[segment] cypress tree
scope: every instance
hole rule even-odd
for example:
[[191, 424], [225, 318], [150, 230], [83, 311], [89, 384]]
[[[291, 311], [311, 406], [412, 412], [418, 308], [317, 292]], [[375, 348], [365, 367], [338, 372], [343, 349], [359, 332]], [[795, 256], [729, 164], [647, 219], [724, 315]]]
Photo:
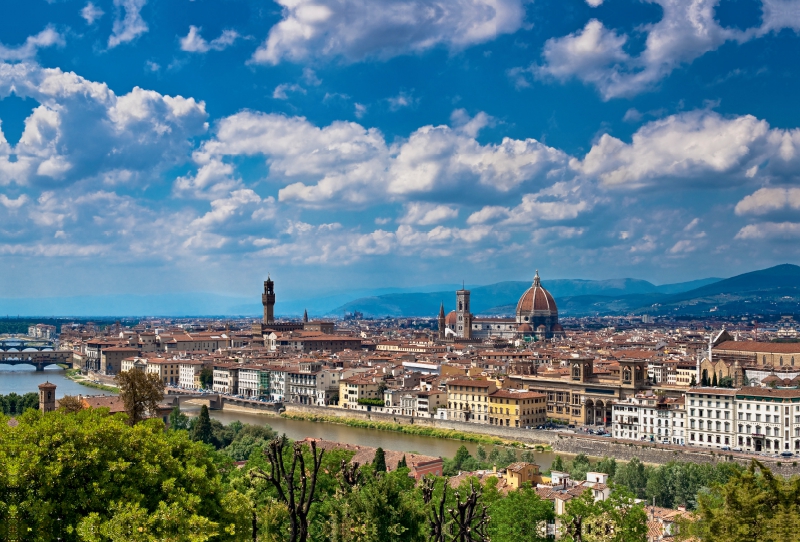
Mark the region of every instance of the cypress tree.
[[373, 462], [373, 468], [375, 473], [383, 472], [387, 472], [387, 469], [385, 459], [385, 454], [383, 449], [381, 447], [377, 448]]
[[210, 417], [207, 405], [203, 405], [192, 433], [192, 440], [199, 441], [208, 444], [212, 444], [212, 431]]
[[711, 386], [713, 387], [717, 387], [718, 383], [716, 371], [713, 376]]
[[407, 468], [407, 464], [406, 457], [404, 454], [403, 456], [399, 462], [397, 468]]

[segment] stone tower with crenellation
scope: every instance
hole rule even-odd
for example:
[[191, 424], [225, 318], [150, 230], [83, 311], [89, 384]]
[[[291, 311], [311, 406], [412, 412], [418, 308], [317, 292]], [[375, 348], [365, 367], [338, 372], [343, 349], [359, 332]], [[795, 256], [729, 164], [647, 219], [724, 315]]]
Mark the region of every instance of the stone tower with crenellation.
[[274, 310], [275, 300], [274, 283], [268, 275], [268, 279], [264, 283], [264, 292], [262, 295], [262, 304], [264, 309], [263, 322], [266, 325], [271, 325], [274, 321]]

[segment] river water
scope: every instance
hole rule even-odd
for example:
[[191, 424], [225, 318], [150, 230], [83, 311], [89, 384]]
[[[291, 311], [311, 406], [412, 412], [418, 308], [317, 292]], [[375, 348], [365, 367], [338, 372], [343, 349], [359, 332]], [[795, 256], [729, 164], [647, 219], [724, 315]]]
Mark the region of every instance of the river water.
[[[288, 419], [252, 413], [223, 410], [210, 412], [211, 416], [225, 424], [238, 420], [244, 423], [258, 425], [269, 425], [277, 432], [295, 440], [310, 437], [353, 444], [448, 458], [453, 457], [460, 446], [464, 445], [475, 456], [477, 444], [452, 440], [352, 427], [341, 425]], [[56, 393], [57, 399], [66, 395], [94, 395], [108, 393], [84, 386], [66, 378], [64, 369], [52, 365], [41, 372], [36, 372], [33, 367], [23, 366], [0, 366], [0, 394], [37, 392], [39, 384], [49, 381], [57, 386]], [[547, 470], [556, 456], [551, 452], [537, 453], [535, 457], [542, 470]], [[184, 404], [182, 408], [190, 416], [198, 414], [200, 407]], [[487, 446], [487, 454], [492, 448]]]
[[66, 395], [94, 395], [108, 393], [79, 384], [65, 377], [65, 370], [55, 365], [47, 366], [44, 371], [38, 372], [32, 366], [22, 365], [11, 366], [7, 365], [0, 365], [0, 394], [4, 395], [14, 392], [20, 395], [31, 392], [38, 393], [38, 385], [48, 381], [56, 385], [56, 397], [60, 398]]

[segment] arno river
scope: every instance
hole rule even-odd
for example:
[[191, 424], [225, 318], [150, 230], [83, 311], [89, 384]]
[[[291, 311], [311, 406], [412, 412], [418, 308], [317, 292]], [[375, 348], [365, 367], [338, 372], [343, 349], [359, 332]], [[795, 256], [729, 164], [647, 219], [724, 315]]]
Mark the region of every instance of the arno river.
[[[412, 452], [434, 456], [453, 457], [458, 447], [464, 444], [474, 456], [478, 445], [471, 443], [463, 443], [458, 441], [351, 427], [340, 425], [287, 419], [234, 411], [211, 411], [211, 416], [226, 424], [238, 420], [244, 423], [259, 425], [270, 425], [276, 432], [285, 433], [290, 439], [300, 439], [311, 436], [328, 440], [401, 451]], [[38, 392], [37, 386], [46, 381], [57, 384], [56, 397], [65, 395], [93, 395], [107, 393], [78, 384], [66, 378], [64, 371], [54, 365], [41, 372], [35, 372], [32, 367], [0, 365], [0, 394]], [[554, 453], [536, 453], [536, 461], [543, 470], [547, 469], [556, 455]], [[200, 408], [186, 404], [184, 410], [188, 415], [196, 415]]]

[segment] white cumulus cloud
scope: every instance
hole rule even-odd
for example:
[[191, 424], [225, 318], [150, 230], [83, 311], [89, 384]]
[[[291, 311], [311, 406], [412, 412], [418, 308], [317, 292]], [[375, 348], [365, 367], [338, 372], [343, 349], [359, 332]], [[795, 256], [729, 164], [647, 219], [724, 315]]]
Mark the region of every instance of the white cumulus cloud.
[[184, 37], [180, 39], [181, 50], [186, 52], [203, 53], [211, 51], [221, 51], [234, 44], [236, 40], [240, 37], [239, 33], [230, 29], [223, 30], [222, 34], [209, 42], [204, 39], [200, 34], [202, 28], [190, 25], [189, 33]]
[[252, 62], [273, 65], [285, 60], [300, 62], [310, 58], [341, 57], [349, 61], [358, 61], [368, 57], [387, 58], [403, 54], [421, 52], [440, 45], [456, 50], [493, 40], [499, 35], [516, 32], [523, 24], [525, 14], [523, 0], [384, 0], [380, 2], [357, 0], [276, 0], [283, 8], [283, 19], [271, 29], [267, 39], [252, 56]]
[[[744, 30], [722, 27], [715, 17], [715, 12], [720, 0], [650, 0], [660, 6], [663, 14], [660, 21], [640, 27], [647, 33], [644, 51], [634, 56], [625, 51], [628, 37], [604, 26], [600, 21], [594, 19], [588, 22], [583, 29], [562, 37], [552, 38], [547, 41], [542, 52], [542, 64], [525, 69], [512, 70], [512, 75], [518, 78], [527, 71], [541, 78], [552, 78], [563, 81], [574, 78], [596, 87], [604, 99], [633, 96], [650, 89], [676, 69], [731, 41], [742, 43], [785, 28], [800, 30], [800, 3], [796, 0], [762, 0], [763, 20], [762, 25]], [[602, 0], [587, 0], [588, 4], [595, 7], [601, 4]], [[525, 79], [517, 79], [518, 86], [525, 86]]]
[[742, 199], [735, 207], [735, 213], [740, 216], [745, 215], [763, 215], [787, 209], [796, 210], [800, 210], [800, 188], [770, 188], [764, 187], [749, 195]]
[[94, 24], [98, 20], [104, 15], [104, 11], [98, 7], [93, 4], [92, 2], [88, 2], [81, 11], [81, 17], [90, 25]]
[[18, 61], [27, 60], [35, 57], [39, 49], [55, 46], [64, 46], [65, 42], [63, 36], [50, 26], [35, 35], [27, 37], [25, 41], [22, 45], [15, 47], [11, 47], [0, 43], [0, 61]]
[[112, 28], [112, 33], [108, 40], [108, 47], [113, 48], [121, 44], [130, 42], [148, 31], [148, 27], [141, 15], [141, 10], [146, 4], [148, 0], [114, 0], [115, 13], [115, 17]]
[[431, 225], [457, 218], [459, 210], [453, 206], [414, 202], [406, 205], [406, 212], [398, 221], [404, 224]]

